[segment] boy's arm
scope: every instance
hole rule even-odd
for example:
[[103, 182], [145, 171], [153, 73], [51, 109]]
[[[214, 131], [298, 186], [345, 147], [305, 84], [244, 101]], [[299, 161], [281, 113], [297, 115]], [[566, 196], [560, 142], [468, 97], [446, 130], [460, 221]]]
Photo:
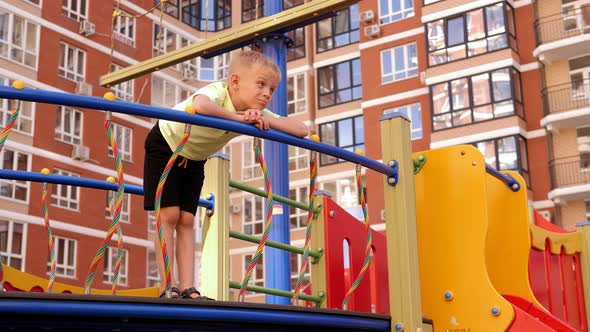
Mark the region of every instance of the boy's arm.
[[198, 114], [218, 117], [241, 122], [244, 122], [244, 118], [243, 115], [227, 111], [227, 110], [213, 102], [208, 96], [204, 95], [197, 95], [193, 100], [193, 107]]
[[286, 117], [281, 117], [277, 118], [273, 117], [266, 117], [269, 122], [270, 128], [277, 130], [300, 137], [304, 137], [309, 134], [309, 130], [307, 126], [301, 121]]

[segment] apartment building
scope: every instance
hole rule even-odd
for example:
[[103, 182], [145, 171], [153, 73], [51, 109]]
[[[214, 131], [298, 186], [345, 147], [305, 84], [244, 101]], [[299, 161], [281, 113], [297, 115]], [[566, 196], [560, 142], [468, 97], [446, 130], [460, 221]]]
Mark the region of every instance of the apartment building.
[[[576, 93], [585, 96], [584, 55], [584, 7], [573, 1], [563, 5], [556, 0], [533, 4], [530, 0], [503, 1], [493, 0], [364, 0], [340, 11], [332, 18], [289, 32], [296, 45], [287, 52], [288, 115], [306, 122], [323, 142], [351, 150], [362, 149], [370, 158], [381, 159], [379, 119], [384, 113], [399, 112], [411, 118], [411, 133], [414, 152], [459, 144], [474, 144], [485, 156], [487, 163], [500, 170], [516, 170], [525, 178], [531, 204], [565, 227], [585, 219], [584, 172], [577, 172], [574, 184], [561, 159], [574, 156], [575, 166], [584, 163], [585, 130], [584, 125], [584, 98], [566, 99]], [[8, 0], [0, 3], [0, 77], [6, 85], [17, 78], [34, 88], [100, 96], [107, 91], [98, 85], [100, 75], [184, 46], [264, 16], [264, 0], [168, 0], [164, 13], [157, 9], [143, 18], [119, 17], [115, 24], [113, 60], [110, 56], [112, 6], [99, 1], [64, 0], [62, 6], [50, 6], [48, 0]], [[20, 121], [3, 151], [4, 168], [37, 171], [47, 166], [57, 173], [98, 179], [114, 174], [114, 161], [108, 147], [102, 112], [24, 103]], [[54, 186], [50, 214], [59, 226], [55, 228], [63, 272], [58, 281], [82, 285], [88, 265], [100, 241], [100, 233], [108, 227], [105, 192]], [[6, 243], [0, 242], [0, 255], [5, 263], [38, 275], [46, 274], [46, 256], [30, 254], [45, 247], [40, 201], [40, 184], [0, 180], [0, 218]], [[114, 87], [119, 98], [140, 103], [171, 107], [199, 87], [226, 77], [231, 53], [208, 59], [194, 59]], [[126, 201], [127, 287], [142, 287], [159, 282], [150, 240], [154, 237], [154, 219], [142, 210], [142, 198], [131, 196]], [[354, 165], [330, 156], [321, 155], [316, 188], [330, 192], [333, 199], [359, 218], [363, 215], [357, 202]], [[141, 185], [144, 139], [154, 120], [116, 114], [117, 138], [123, 147], [126, 182]], [[264, 198], [230, 189], [230, 223], [233, 230], [260, 236], [264, 223]], [[233, 180], [263, 189], [263, 177], [252, 150], [251, 137], [238, 137], [222, 150], [231, 160], [230, 173]], [[304, 149], [289, 147], [290, 199], [306, 202], [309, 191], [309, 153]], [[377, 231], [384, 231], [383, 176], [373, 171], [363, 170], [371, 223]], [[232, 239], [230, 245], [230, 279], [240, 281], [257, 246]], [[543, 18], [563, 13], [573, 14], [567, 35], [552, 32], [548, 37], [543, 34]], [[290, 208], [291, 244], [303, 246], [307, 213]], [[129, 16], [143, 14], [159, 0], [118, 0], [119, 8]], [[261, 261], [252, 277], [251, 284], [262, 285], [268, 272]], [[107, 287], [112, 257], [99, 272], [101, 286]], [[293, 283], [301, 259], [293, 254], [291, 268]], [[302, 4], [305, 0], [283, 0], [284, 9]], [[248, 294], [247, 301], [263, 302], [264, 295]], [[4, 122], [10, 109], [8, 101], [1, 101]], [[564, 83], [569, 92], [561, 93]]]
[[543, 66], [543, 92], [544, 112], [541, 122], [548, 132], [551, 182], [548, 196], [555, 204], [556, 217], [564, 227], [572, 229], [577, 222], [586, 221], [590, 213], [590, 192], [588, 186], [588, 160], [590, 133], [590, 120], [588, 107], [590, 44], [587, 34], [590, 9], [588, 1], [544, 1], [536, 3], [536, 20], [535, 25], [537, 42], [534, 54]]

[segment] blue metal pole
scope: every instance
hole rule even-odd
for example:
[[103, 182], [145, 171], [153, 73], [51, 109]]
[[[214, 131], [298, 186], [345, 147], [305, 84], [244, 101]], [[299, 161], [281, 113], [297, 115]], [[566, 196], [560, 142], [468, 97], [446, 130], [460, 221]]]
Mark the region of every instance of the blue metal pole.
[[[288, 117], [286, 75], [287, 45], [283, 38], [269, 36], [262, 39], [261, 51], [276, 62], [281, 72], [281, 78], [268, 109], [283, 117]], [[264, 150], [268, 166], [269, 175], [274, 193], [284, 197], [289, 197], [288, 149], [286, 144], [266, 140]], [[290, 291], [291, 272], [290, 267], [290, 252], [266, 246], [264, 257], [266, 287]], [[274, 206], [273, 224], [270, 231], [269, 240], [290, 244], [289, 208], [286, 204], [275, 201]], [[282, 1], [274, 1], [264, 1], [264, 13], [266, 17], [282, 12]], [[266, 303], [273, 304], [290, 304], [290, 299], [273, 295], [266, 295]]]

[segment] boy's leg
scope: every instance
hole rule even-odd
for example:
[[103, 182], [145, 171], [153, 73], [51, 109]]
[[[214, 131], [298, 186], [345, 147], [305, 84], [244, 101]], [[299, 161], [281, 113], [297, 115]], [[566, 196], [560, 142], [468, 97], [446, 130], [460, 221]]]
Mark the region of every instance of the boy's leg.
[[[194, 286], [195, 272], [195, 244], [194, 215], [186, 211], [180, 211], [180, 219], [176, 226], [177, 236], [176, 249], [179, 277], [179, 288], [181, 291]], [[197, 294], [192, 294], [193, 297], [197, 297]]]
[[[163, 231], [163, 235], [167, 248], [168, 257], [171, 274], [171, 280], [172, 286], [175, 286], [173, 273], [174, 273], [175, 252], [174, 231], [179, 220], [180, 212], [180, 208], [177, 206], [173, 206], [169, 207], [163, 207], [160, 211], [160, 219]], [[158, 266], [160, 274], [160, 290], [163, 291], [166, 289], [166, 277], [164, 263], [158, 237], [156, 236], [154, 241]]]

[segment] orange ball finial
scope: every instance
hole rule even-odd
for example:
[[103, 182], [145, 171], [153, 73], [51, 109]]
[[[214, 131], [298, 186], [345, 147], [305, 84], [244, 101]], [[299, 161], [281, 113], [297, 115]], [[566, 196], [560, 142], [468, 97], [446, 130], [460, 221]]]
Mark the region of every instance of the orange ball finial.
[[23, 89], [25, 86], [24, 82], [20, 80], [16, 80], [12, 83], [12, 87], [16, 88], [17, 89]]
[[106, 181], [110, 183], [115, 183], [115, 178], [111, 176], [110, 176], [106, 178]]
[[50, 170], [47, 168], [43, 168], [41, 171], [41, 173], [45, 175], [49, 175], [50, 174]]
[[310, 139], [316, 142], [317, 143], [321, 142], [320, 141], [320, 139], [318, 135], [316, 134], [314, 134], [310, 136]]
[[355, 152], [357, 155], [364, 156], [364, 152], [360, 149], [356, 149]]
[[184, 108], [186, 109], [184, 109], [186, 113], [193, 115], [196, 113], [195, 109], [191, 106], [193, 105], [189, 105]]
[[111, 92], [106, 92], [108, 93], [105, 93], [103, 97], [108, 100], [110, 101], [114, 101], [116, 100], [116, 96]]

